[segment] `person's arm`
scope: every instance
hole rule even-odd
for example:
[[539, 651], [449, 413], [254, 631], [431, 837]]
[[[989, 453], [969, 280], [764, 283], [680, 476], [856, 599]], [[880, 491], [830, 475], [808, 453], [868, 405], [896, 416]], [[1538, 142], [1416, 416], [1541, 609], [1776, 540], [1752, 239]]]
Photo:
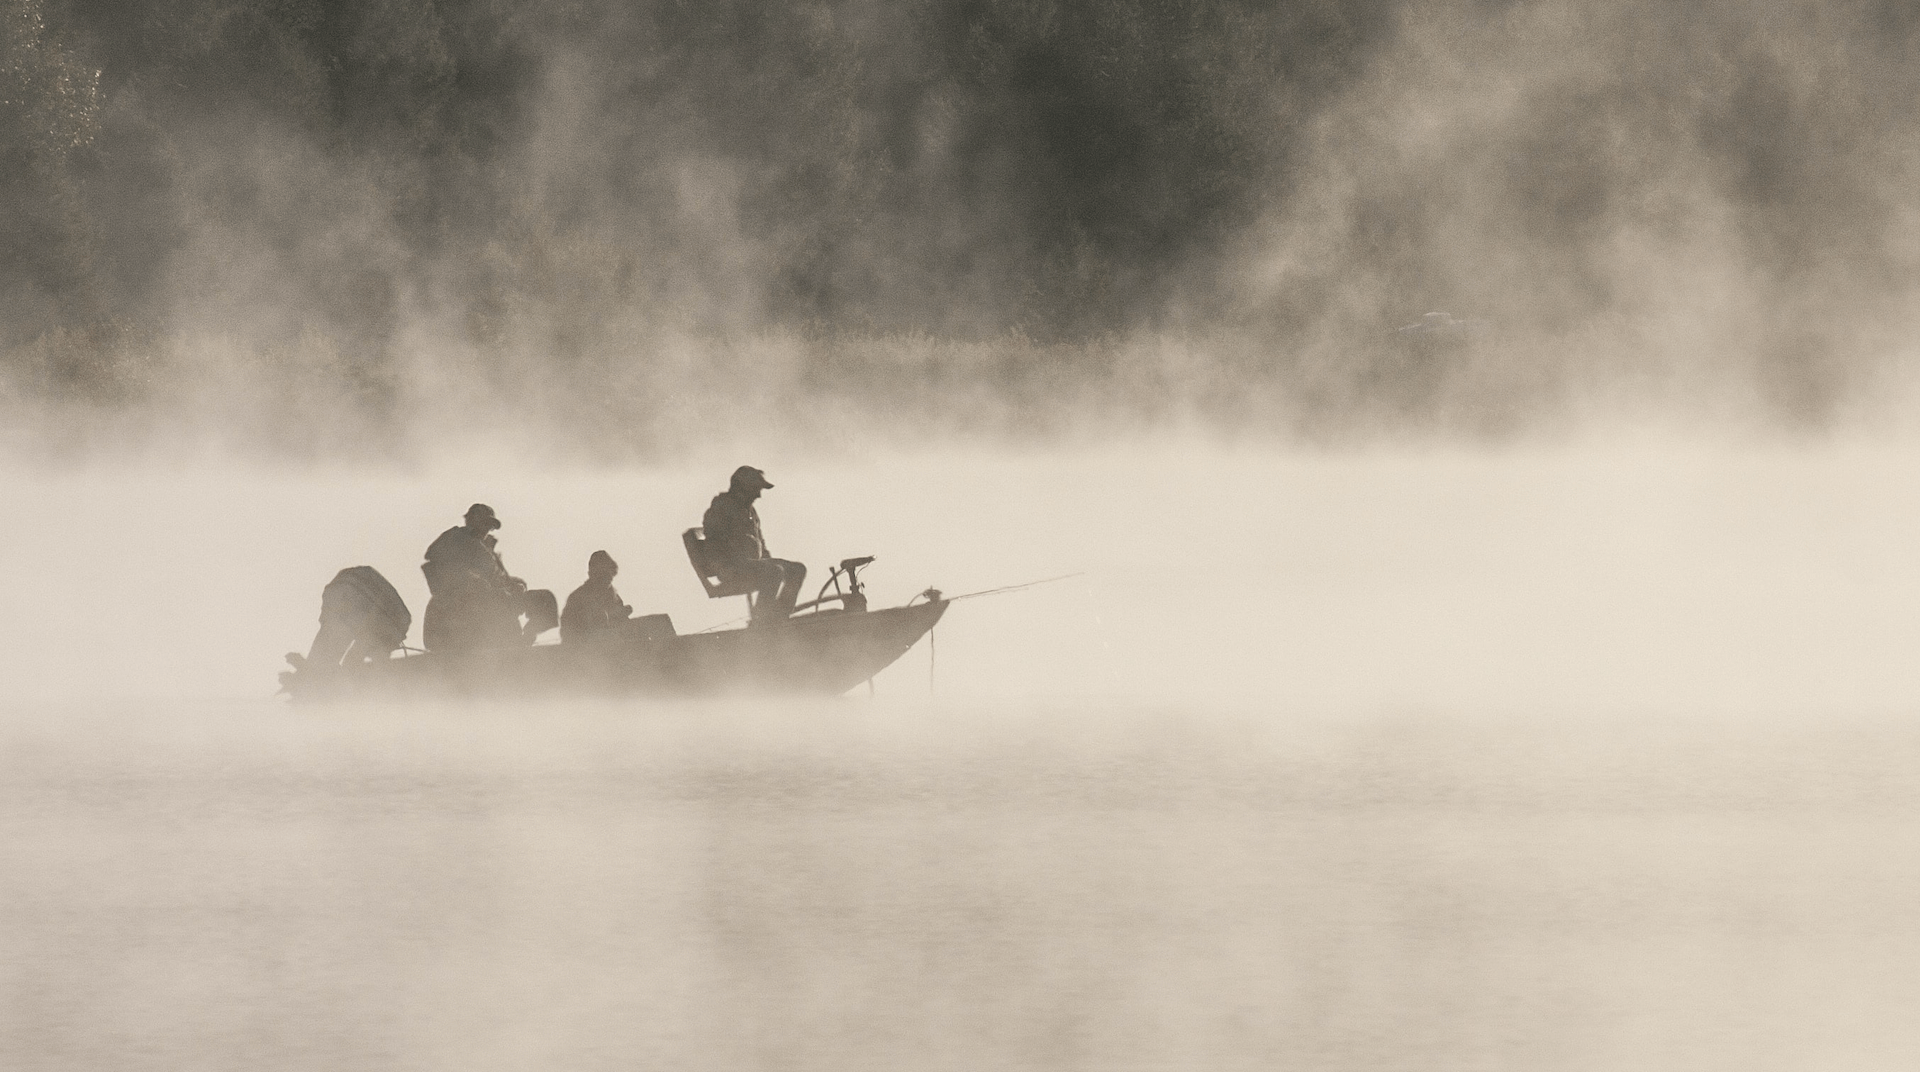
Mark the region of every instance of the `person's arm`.
[[714, 556], [719, 560], [727, 562], [750, 561], [756, 557], [756, 542], [753, 537], [750, 515], [730, 498], [723, 497], [716, 500], [706, 515], [706, 536], [710, 546], [718, 553]]
[[603, 624], [606, 628], [611, 628], [619, 624], [626, 616], [623, 612], [627, 610], [620, 600], [617, 593], [610, 586], [600, 601], [599, 611]]
[[742, 522], [743, 544], [751, 546], [747, 557], [758, 559], [771, 558], [757, 511], [752, 505], [744, 508]]

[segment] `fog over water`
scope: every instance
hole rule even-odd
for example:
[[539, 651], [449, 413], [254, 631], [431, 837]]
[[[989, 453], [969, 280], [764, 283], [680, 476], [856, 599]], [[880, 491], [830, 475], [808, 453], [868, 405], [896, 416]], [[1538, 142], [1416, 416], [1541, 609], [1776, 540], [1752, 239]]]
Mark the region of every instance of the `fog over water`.
[[1615, 443], [1534, 451], [1270, 453], [1175, 443], [1086, 450], [778, 460], [764, 514], [776, 547], [815, 562], [872, 551], [875, 598], [892, 603], [931, 583], [955, 592], [1083, 570], [1058, 584], [956, 604], [940, 630], [933, 688], [924, 642], [862, 694], [835, 701], [291, 707], [269, 697], [280, 651], [302, 647], [333, 568], [375, 563], [419, 606], [420, 545], [476, 496], [499, 508], [506, 561], [537, 584], [570, 585], [596, 546], [621, 559], [623, 595], [697, 629], [733, 612], [700, 596], [674, 538], [726, 467], [384, 472], [204, 466], [10, 472], [14, 592], [46, 613], [10, 617], [0, 757], [0, 1054], [9, 1068], [338, 1067], [1265, 1068], [1900, 1066], [1920, 1053], [1906, 1008], [1919, 995], [1914, 704], [1916, 458], [1888, 445], [1763, 449]]
[[[1920, 601], [1920, 459], [1898, 444], [1734, 448], [1662, 441], [1510, 450], [1275, 452], [1167, 441], [1071, 450], [951, 450], [836, 458], [753, 454], [779, 484], [761, 503], [772, 548], [816, 566], [868, 553], [873, 600], [891, 606], [932, 585], [952, 595], [1078, 573], [1047, 586], [960, 602], [938, 632], [937, 696], [1002, 702], [1038, 698], [1155, 704], [1235, 704], [1349, 710], [1901, 710], [1920, 699], [1905, 659], [1920, 637], [1910, 609]], [[669, 612], [683, 633], [739, 618], [741, 601], [704, 599], [677, 540], [731, 471], [732, 456], [673, 465], [606, 469], [494, 464], [408, 471], [275, 469], [228, 464], [13, 471], [3, 485], [13, 509], [11, 587], [36, 613], [8, 618], [6, 647], [25, 654], [3, 687], [15, 699], [269, 696], [283, 651], [306, 650], [323, 584], [345, 565], [372, 564], [393, 580], [418, 616], [427, 596], [418, 567], [425, 544], [475, 500], [491, 503], [503, 518], [500, 551], [516, 574], [563, 594], [584, 579], [588, 553], [606, 548], [623, 566], [617, 587], [638, 612]], [[875, 686], [889, 700], [925, 699], [928, 668], [924, 644]]]
[[[1920, 8], [1894, 0], [1662, 3], [923, 0], [910, 4], [499, 0], [0, 0], [0, 591], [0, 1069], [1705, 1069], [1907, 1068], [1917, 1066], [1920, 644], [1920, 315]], [[423, 613], [422, 550], [476, 500], [496, 507], [509, 569], [564, 596], [605, 548], [626, 601], [691, 631], [730, 623], [741, 600], [705, 600], [677, 540], [739, 463], [764, 466], [777, 486], [760, 504], [772, 549], [813, 569], [864, 553], [875, 605], [1072, 577], [955, 604], [933, 636], [846, 698], [291, 707], [273, 692], [284, 653], [308, 647], [325, 583], [343, 566], [374, 565]]]

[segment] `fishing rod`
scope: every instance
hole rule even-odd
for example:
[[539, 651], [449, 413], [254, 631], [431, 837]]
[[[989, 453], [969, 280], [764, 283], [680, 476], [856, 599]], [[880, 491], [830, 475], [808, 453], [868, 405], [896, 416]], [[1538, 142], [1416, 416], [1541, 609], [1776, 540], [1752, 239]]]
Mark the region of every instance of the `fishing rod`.
[[[944, 598], [949, 602], [978, 597], [1013, 592], [1085, 575], [1083, 570], [1076, 572], [1038, 580], [972, 592]], [[935, 598], [940, 598], [937, 594], [937, 590], [930, 589], [927, 591], [936, 593]]]
[[[953, 602], [966, 599], [1015, 592], [1084, 575], [1084, 570], [1072, 573], [1026, 582], [971, 592], [953, 596], [944, 596], [938, 589], [930, 588], [917, 594], [909, 600], [908, 605], [914, 605], [915, 601], [925, 599], [930, 602], [942, 600]], [[697, 631], [705, 634], [750, 620], [747, 616], [722, 622]]]
[[915, 595], [907, 605], [912, 606], [915, 600], [924, 598], [930, 602], [940, 601], [953, 602], [969, 598], [1008, 593], [1084, 575], [1083, 571], [1049, 578], [950, 596], [945, 596], [938, 589], [930, 588]]

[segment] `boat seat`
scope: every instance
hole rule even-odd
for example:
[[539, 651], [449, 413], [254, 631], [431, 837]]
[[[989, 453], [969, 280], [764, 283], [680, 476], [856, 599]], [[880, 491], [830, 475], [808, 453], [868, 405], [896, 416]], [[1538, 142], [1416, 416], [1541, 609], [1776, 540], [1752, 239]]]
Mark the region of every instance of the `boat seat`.
[[686, 529], [683, 535], [683, 541], [689, 560], [709, 598], [720, 598], [739, 595], [748, 596], [750, 605], [755, 587], [748, 579], [723, 580], [713, 566], [702, 527]]

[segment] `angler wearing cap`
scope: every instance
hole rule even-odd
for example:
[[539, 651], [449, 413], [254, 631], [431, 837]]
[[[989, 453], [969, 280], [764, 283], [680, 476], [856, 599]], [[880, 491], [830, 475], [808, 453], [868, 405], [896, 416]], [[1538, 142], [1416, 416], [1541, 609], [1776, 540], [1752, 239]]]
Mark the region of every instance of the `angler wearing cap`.
[[[465, 512], [464, 524], [446, 530], [428, 547], [422, 567], [431, 595], [424, 617], [423, 636], [428, 650], [450, 652], [530, 644], [539, 633], [557, 625], [557, 606], [550, 590], [528, 590], [526, 582], [507, 574], [491, 533], [502, 525], [490, 505], [475, 503]], [[523, 629], [520, 619], [524, 613], [529, 619]]]
[[620, 627], [631, 618], [632, 608], [624, 603], [611, 583], [618, 571], [618, 565], [605, 550], [597, 550], [588, 559], [588, 579], [568, 596], [561, 618], [561, 638], [563, 643], [589, 642], [616, 634]]
[[724, 582], [750, 584], [755, 593], [752, 603], [754, 625], [783, 621], [793, 611], [806, 575], [806, 567], [801, 563], [772, 558], [768, 553], [754, 502], [772, 485], [760, 469], [743, 465], [733, 472], [728, 490], [714, 497], [702, 521], [710, 561]]

